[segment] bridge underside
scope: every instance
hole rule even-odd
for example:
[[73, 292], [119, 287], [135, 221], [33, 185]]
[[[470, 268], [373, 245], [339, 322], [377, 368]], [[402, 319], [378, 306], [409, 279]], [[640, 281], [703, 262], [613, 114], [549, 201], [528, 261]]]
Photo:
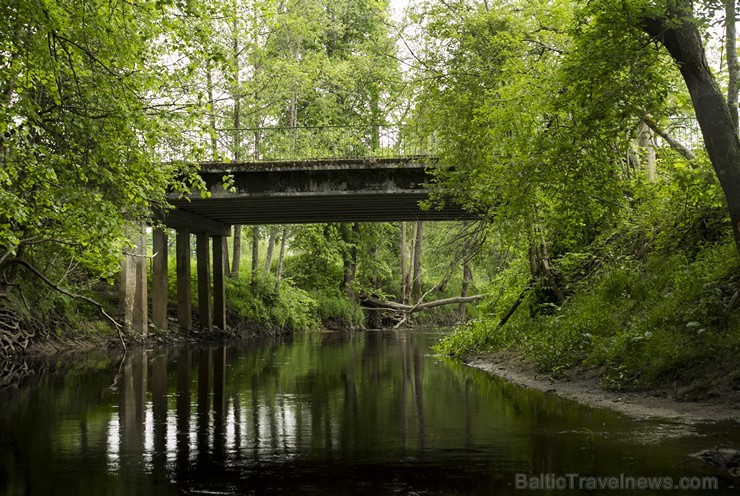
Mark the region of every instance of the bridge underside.
[[[196, 216], [219, 225], [297, 224], [306, 223], [340, 222], [431, 221], [472, 219], [473, 215], [456, 205], [447, 203], [444, 207], [422, 210], [419, 204], [429, 198], [428, 184], [433, 178], [427, 172], [427, 166], [415, 158], [385, 160], [350, 160], [316, 161], [299, 163], [221, 164], [204, 164], [200, 173], [211, 196], [203, 199], [199, 193], [184, 197], [171, 197], [169, 202], [177, 208], [165, 217], [165, 223], [171, 227], [192, 227]], [[230, 177], [225, 186], [224, 176]]]
[[297, 194], [267, 195], [226, 195], [202, 201], [173, 200], [169, 201], [180, 210], [223, 224], [257, 225], [262, 224], [289, 224], [339, 222], [362, 222], [463, 220], [472, 218], [471, 214], [452, 204], [440, 209], [421, 210], [419, 203], [428, 199], [428, 194], [424, 193], [401, 192], [381, 194], [369, 192], [355, 192], [344, 194], [301, 195]]

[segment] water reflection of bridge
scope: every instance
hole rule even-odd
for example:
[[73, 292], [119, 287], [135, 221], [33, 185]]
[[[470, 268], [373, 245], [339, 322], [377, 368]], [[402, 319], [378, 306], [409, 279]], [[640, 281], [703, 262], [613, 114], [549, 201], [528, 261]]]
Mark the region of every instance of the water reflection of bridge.
[[[513, 494], [514, 473], [565, 473], [570, 470], [606, 475], [637, 470], [656, 470], [653, 464], [663, 459], [661, 470], [676, 477], [686, 475], [687, 466], [676, 467], [674, 461], [697, 447], [694, 435], [678, 443], [673, 427], [657, 435], [655, 422], [628, 422], [619, 415], [506, 383], [464, 365], [429, 357], [429, 346], [440, 334], [399, 332], [311, 333], [284, 340], [238, 343], [226, 348], [131, 351], [122, 366], [98, 355], [76, 361], [63, 375], [52, 372], [39, 378], [37, 386], [4, 395], [0, 408], [0, 494], [142, 494], [327, 494], [391, 494]], [[592, 430], [598, 436], [599, 456], [583, 444]]]
[[[321, 338], [322, 347], [334, 348], [346, 358], [346, 364], [340, 364], [330, 388], [325, 391], [317, 381], [325, 383], [328, 377], [315, 377], [315, 364], [285, 373], [282, 364], [257, 354], [250, 354], [250, 362], [242, 370], [244, 359], [236, 349], [221, 346], [191, 350], [149, 352], [141, 350], [129, 354], [122, 364], [118, 378], [118, 411], [109, 419], [107, 445], [108, 471], [124, 476], [122, 480], [132, 480], [144, 470], [151, 473], [155, 484], [168, 485], [181, 481], [192, 486], [195, 473], [207, 478], [209, 467], [219, 471], [240, 470], [266, 463], [287, 463], [312, 448], [327, 453], [353, 453], [367, 449], [368, 440], [377, 435], [372, 425], [391, 412], [366, 408], [379, 402], [363, 396], [371, 392], [399, 397], [394, 421], [403, 426], [405, 436], [399, 448], [414, 451], [425, 449], [427, 438], [422, 382], [424, 373], [422, 348], [412, 346], [410, 337], [398, 334], [401, 370], [391, 372], [380, 365], [377, 356], [385, 346], [373, 336], [352, 344], [328, 335]], [[391, 380], [401, 387], [389, 388]]]

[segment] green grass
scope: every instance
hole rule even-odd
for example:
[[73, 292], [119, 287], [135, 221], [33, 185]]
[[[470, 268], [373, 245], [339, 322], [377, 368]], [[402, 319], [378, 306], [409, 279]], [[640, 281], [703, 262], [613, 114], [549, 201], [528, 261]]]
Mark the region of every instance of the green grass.
[[[710, 369], [736, 370], [740, 362], [740, 304], [729, 304], [740, 289], [740, 259], [728, 231], [717, 242], [694, 241], [684, 249], [675, 248], [680, 244], [659, 227], [646, 235], [643, 225], [632, 225], [603, 242], [595, 243], [588, 253], [567, 256], [556, 262], [567, 285], [569, 296], [563, 304], [546, 312], [532, 312], [537, 308], [530, 295], [510, 321], [500, 329], [496, 328], [500, 316], [510, 305], [516, 292], [514, 287], [508, 288], [501, 304], [487, 315], [459, 329], [436, 345], [436, 352], [461, 358], [494, 350], [512, 350], [529, 358], [540, 370], [557, 376], [585, 368], [598, 370], [606, 386], [613, 388], [641, 389], [663, 384], [689, 384]], [[523, 285], [519, 277], [519, 291]]]

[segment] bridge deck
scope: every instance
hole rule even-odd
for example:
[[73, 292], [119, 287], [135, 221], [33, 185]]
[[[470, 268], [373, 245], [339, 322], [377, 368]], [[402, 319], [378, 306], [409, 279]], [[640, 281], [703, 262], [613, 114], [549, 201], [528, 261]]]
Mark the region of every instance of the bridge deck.
[[[427, 157], [406, 157], [390, 159], [334, 159], [293, 162], [244, 163], [203, 163], [200, 174], [210, 194], [210, 198], [202, 198], [200, 194], [192, 194], [185, 197], [171, 196], [169, 202], [179, 210], [168, 215], [165, 221], [171, 227], [183, 227], [191, 221], [184, 218], [193, 214], [220, 224], [282, 224], [365, 221], [436, 220], [460, 220], [474, 218], [457, 205], [448, 205], [440, 209], [421, 210], [419, 203], [429, 198], [428, 183], [434, 179], [427, 171], [434, 166]], [[232, 188], [224, 185], [224, 178], [229, 175]]]

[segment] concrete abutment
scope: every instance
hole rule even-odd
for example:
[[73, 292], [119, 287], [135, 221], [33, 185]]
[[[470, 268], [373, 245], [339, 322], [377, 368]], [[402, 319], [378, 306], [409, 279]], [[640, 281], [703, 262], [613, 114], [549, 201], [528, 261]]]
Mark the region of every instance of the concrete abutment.
[[[134, 244], [124, 251], [121, 266], [119, 290], [122, 321], [126, 333], [145, 338], [149, 327], [148, 284], [149, 260], [151, 259], [152, 280], [151, 287], [151, 321], [158, 329], [167, 330], [169, 301], [168, 292], [169, 277], [168, 272], [168, 234], [166, 229], [152, 228], [152, 256], [147, 256], [147, 228], [138, 228], [132, 237]], [[225, 283], [226, 273], [226, 236], [221, 233], [196, 232], [196, 251], [199, 327], [210, 330], [214, 324], [224, 330], [226, 323]], [[175, 231], [175, 250], [177, 300], [177, 320], [181, 330], [187, 332], [193, 329], [191, 274], [191, 231], [186, 227], [178, 227]], [[213, 247], [211, 256], [211, 242]]]

